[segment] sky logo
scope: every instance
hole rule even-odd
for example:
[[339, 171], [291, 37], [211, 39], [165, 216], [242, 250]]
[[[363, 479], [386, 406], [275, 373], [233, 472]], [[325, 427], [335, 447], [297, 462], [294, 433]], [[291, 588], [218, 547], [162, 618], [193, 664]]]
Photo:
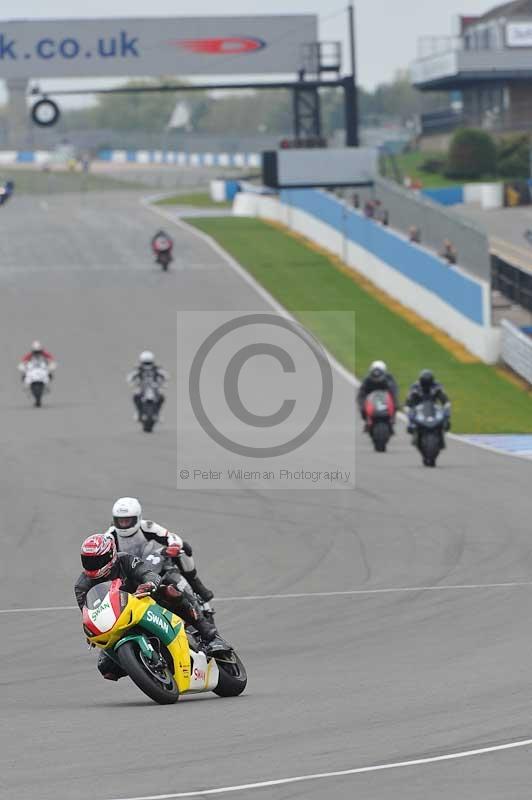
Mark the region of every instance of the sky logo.
[[254, 37], [225, 37], [221, 38], [190, 39], [178, 40], [172, 40], [169, 43], [189, 52], [198, 54], [215, 55], [234, 55], [245, 54], [264, 49], [267, 46], [264, 40]]

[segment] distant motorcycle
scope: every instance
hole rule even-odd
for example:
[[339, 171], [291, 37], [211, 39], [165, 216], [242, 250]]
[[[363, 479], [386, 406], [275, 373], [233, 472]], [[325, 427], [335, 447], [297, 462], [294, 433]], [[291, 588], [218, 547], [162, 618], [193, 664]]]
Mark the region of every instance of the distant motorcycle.
[[423, 464], [428, 467], [435, 467], [440, 451], [445, 448], [444, 431], [448, 428], [450, 415], [450, 407], [443, 407], [432, 400], [428, 399], [419, 404], [415, 407], [412, 419], [414, 426], [413, 441], [422, 456]]
[[155, 425], [158, 419], [160, 402], [160, 395], [157, 386], [152, 382], [148, 381], [144, 381], [141, 388], [141, 393], [139, 405], [140, 411], [140, 422], [144, 432], [152, 432]]
[[172, 251], [173, 247], [173, 240], [161, 231], [153, 237], [151, 244], [153, 252], [155, 256], [156, 263], [162, 266], [163, 271], [167, 271], [169, 265], [173, 259]]
[[377, 390], [370, 393], [365, 400], [364, 405], [365, 418], [367, 431], [371, 438], [376, 452], [385, 452], [389, 440], [393, 434], [393, 424], [395, 412], [395, 404], [391, 393], [384, 390]]
[[9, 180], [3, 183], [0, 187], [0, 206], [6, 203], [12, 195], [14, 190], [14, 185], [13, 181]]
[[49, 391], [49, 385], [55, 364], [49, 364], [45, 358], [32, 358], [27, 362], [19, 367], [23, 373], [23, 383], [33, 398], [35, 407], [41, 407], [44, 393]]

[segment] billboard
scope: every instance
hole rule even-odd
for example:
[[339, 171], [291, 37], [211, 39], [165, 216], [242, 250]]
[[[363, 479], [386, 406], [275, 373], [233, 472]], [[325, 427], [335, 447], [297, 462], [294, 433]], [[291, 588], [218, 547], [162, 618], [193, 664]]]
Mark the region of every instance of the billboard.
[[506, 45], [509, 47], [524, 47], [528, 48], [532, 47], [532, 22], [511, 22], [506, 24]]
[[317, 16], [300, 14], [249, 16], [68, 20], [0, 21], [0, 78], [62, 78], [83, 77], [224, 75], [274, 73], [295, 73], [301, 66], [302, 44], [317, 41]]
[[378, 173], [378, 151], [373, 148], [355, 148], [320, 149], [315, 148], [271, 151], [263, 152], [262, 178], [265, 185], [274, 188], [299, 188], [312, 187], [373, 185]]

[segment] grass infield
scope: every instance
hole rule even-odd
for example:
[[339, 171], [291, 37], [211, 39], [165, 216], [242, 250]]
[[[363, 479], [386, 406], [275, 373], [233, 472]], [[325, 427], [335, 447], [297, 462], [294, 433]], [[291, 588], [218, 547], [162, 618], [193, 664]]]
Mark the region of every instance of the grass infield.
[[532, 431], [532, 394], [521, 388], [499, 370], [481, 363], [466, 363], [411, 322], [387, 307], [356, 276], [338, 268], [333, 257], [310, 247], [293, 235], [265, 222], [252, 218], [227, 217], [190, 219], [189, 223], [210, 235], [285, 307], [306, 325], [305, 311], [355, 310], [356, 316], [356, 361], [341, 321], [326, 329], [312, 330], [345, 367], [359, 376], [363, 375], [372, 359], [384, 359], [399, 381], [402, 399], [421, 369], [430, 367], [444, 385], [453, 402], [453, 431], [461, 433], [528, 433]]
[[178, 194], [158, 200], [155, 204], [163, 206], [166, 205], [175, 205], [192, 206], [202, 208], [230, 208], [231, 202], [214, 202], [208, 192], [192, 192], [190, 193]]

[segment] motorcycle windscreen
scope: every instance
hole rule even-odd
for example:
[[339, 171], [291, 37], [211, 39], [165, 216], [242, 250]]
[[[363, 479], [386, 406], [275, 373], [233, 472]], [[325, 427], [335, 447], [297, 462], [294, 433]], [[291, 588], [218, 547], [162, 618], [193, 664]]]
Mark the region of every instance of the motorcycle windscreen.
[[116, 580], [111, 582], [104, 582], [92, 587], [87, 594], [84, 612], [84, 623], [86, 615], [96, 630], [102, 633], [110, 631], [114, 626], [128, 602], [128, 594], [120, 590], [120, 581]]
[[98, 584], [90, 589], [86, 597], [85, 604], [89, 610], [95, 610], [100, 606], [107, 596], [112, 586], [112, 581], [106, 581]]

